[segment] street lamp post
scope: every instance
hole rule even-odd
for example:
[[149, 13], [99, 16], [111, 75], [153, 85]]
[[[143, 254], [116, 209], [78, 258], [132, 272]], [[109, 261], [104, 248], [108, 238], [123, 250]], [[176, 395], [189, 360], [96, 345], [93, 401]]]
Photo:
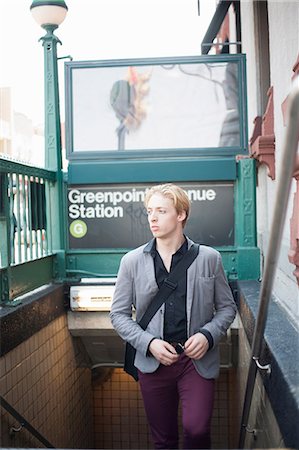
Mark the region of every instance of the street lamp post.
[[51, 217], [50, 230], [52, 234], [52, 247], [58, 257], [58, 266], [56, 272], [56, 276], [64, 276], [65, 272], [64, 268], [65, 264], [64, 251], [65, 246], [64, 227], [64, 210], [62, 160], [60, 115], [59, 102], [59, 89], [57, 59], [57, 43], [62, 43], [53, 32], [65, 19], [68, 8], [63, 0], [33, 0], [30, 9], [33, 17], [40, 26], [47, 32], [41, 39], [44, 49], [44, 89], [45, 111], [45, 157], [46, 169], [55, 171], [57, 175], [57, 189], [50, 189], [50, 197], [48, 201], [51, 208]]

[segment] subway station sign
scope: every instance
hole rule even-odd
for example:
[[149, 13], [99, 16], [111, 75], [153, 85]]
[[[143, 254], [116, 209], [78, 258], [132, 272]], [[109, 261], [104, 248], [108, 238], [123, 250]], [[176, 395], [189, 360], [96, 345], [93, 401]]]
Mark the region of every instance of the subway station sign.
[[[147, 185], [136, 184], [132, 185], [116, 185], [70, 186], [68, 190], [68, 211], [69, 249], [134, 248], [145, 243], [153, 237], [149, 229], [146, 211], [143, 203], [146, 191], [151, 186]], [[234, 183], [214, 183], [188, 183], [179, 185], [186, 190], [191, 201], [191, 213], [185, 228], [185, 234], [198, 243], [213, 246], [229, 246], [234, 245]]]

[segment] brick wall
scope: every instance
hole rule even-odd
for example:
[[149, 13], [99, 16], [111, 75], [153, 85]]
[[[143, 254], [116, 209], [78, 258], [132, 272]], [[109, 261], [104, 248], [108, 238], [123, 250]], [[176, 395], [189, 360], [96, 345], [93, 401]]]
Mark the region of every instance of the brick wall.
[[[89, 369], [77, 367], [76, 361], [77, 355], [67, 327], [66, 315], [63, 315], [53, 321], [48, 325], [8, 353], [0, 359], [0, 391], [2, 396], [33, 426], [55, 447], [66, 448], [93, 448], [92, 396], [91, 373]], [[10, 427], [19, 425], [14, 418], [1, 407], [1, 447], [44, 447], [41, 443], [33, 437], [24, 429], [17, 433], [10, 434]]]
[[[94, 381], [94, 417], [95, 447], [103, 449], [148, 449], [153, 448], [151, 441], [144, 410], [143, 403], [138, 383], [133, 380], [121, 369], [112, 369], [106, 372], [106, 377]], [[235, 448], [235, 434], [234, 425], [232, 422], [234, 407], [234, 399], [235, 373], [234, 369], [222, 369], [220, 376], [216, 381], [215, 404], [212, 422], [212, 448]]]

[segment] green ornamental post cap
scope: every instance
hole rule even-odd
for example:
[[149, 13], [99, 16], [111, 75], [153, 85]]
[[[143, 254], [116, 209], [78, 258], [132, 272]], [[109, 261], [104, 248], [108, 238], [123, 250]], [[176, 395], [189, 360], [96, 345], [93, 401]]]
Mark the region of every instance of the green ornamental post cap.
[[67, 10], [68, 10], [68, 8], [64, 0], [33, 0], [32, 5], [31, 3], [30, 9], [32, 9], [39, 6], [56, 6], [64, 8]]

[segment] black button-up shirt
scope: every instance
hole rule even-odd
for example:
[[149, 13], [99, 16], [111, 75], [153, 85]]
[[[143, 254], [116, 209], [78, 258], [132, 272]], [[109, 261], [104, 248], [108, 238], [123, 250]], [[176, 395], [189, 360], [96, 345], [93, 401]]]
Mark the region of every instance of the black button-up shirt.
[[[184, 342], [188, 339], [187, 332], [186, 299], [187, 291], [187, 270], [185, 273], [180, 275], [178, 281], [178, 285], [174, 292], [169, 296], [165, 303], [164, 330], [163, 340], [170, 342]], [[158, 286], [160, 288], [163, 282], [169, 275], [160, 255], [156, 248], [156, 239], [154, 241], [151, 254], [154, 259], [155, 275]], [[183, 244], [172, 257], [170, 273], [188, 250], [188, 244], [186, 238]], [[213, 338], [210, 332], [204, 328], [200, 328], [198, 331], [205, 335], [209, 344], [209, 349], [213, 347]]]
[[[187, 270], [185, 273], [180, 275], [177, 287], [173, 293], [171, 293], [165, 303], [164, 330], [164, 334], [163, 339], [169, 342], [185, 342], [187, 339], [187, 328], [186, 305], [187, 281]], [[156, 243], [155, 241], [152, 251], [152, 255], [154, 259], [155, 273], [156, 281], [159, 287], [160, 288], [164, 280], [168, 277], [169, 273], [165, 267], [161, 257], [156, 248]], [[170, 273], [188, 250], [187, 239], [172, 257]]]

